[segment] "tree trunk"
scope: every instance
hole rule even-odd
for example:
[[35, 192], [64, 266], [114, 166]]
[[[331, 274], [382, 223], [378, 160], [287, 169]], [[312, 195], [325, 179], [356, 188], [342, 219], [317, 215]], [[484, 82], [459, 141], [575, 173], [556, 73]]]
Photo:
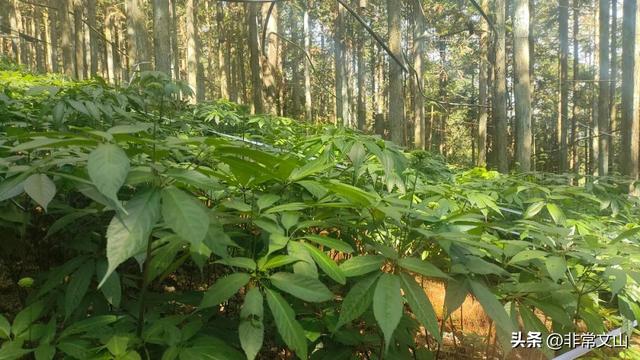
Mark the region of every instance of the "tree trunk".
[[638, 120], [640, 116], [639, 102], [640, 98], [640, 30], [638, 26], [639, 14], [639, 8], [636, 0], [624, 0], [623, 9], [622, 66], [622, 76], [621, 141], [620, 161], [622, 173], [630, 177], [634, 180], [638, 180], [640, 161], [640, 124]]
[[116, 14], [112, 13], [113, 9], [109, 8], [105, 10], [104, 30], [104, 34], [107, 41], [106, 48], [106, 56], [108, 79], [109, 83], [115, 84], [117, 79], [116, 72], [115, 62], [114, 60], [116, 55], [117, 49], [115, 45], [114, 29], [113, 20]]
[[[265, 95], [265, 105], [267, 112], [274, 115], [278, 113], [278, 91], [277, 82], [279, 63], [278, 55], [279, 47], [279, 38], [274, 34], [279, 34], [278, 13], [279, 5], [274, 5], [272, 11], [266, 26], [266, 35], [264, 47], [266, 51], [265, 60], [262, 65], [263, 69], [263, 79]], [[262, 6], [262, 13], [264, 21], [266, 21], [266, 17], [269, 9], [272, 3], [264, 3]]]
[[599, 88], [598, 103], [599, 141], [598, 171], [600, 176], [604, 176], [608, 175], [609, 140], [610, 136], [609, 131], [609, 121], [610, 117], [609, 110], [609, 24], [609, 0], [599, 0], [599, 40], [600, 44], [599, 51], [599, 73], [600, 77]]
[[507, 134], [507, 109], [506, 86], [506, 67], [505, 12], [505, 0], [495, 0], [495, 26], [496, 30], [495, 53], [495, 60], [494, 71], [495, 71], [493, 112], [496, 137], [494, 138], [496, 162], [499, 171], [503, 173], [508, 173]]
[[224, 20], [225, 14], [223, 4], [222, 2], [217, 2], [216, 7], [216, 19], [218, 34], [218, 48], [217, 52], [218, 60], [218, 76], [220, 87], [220, 96], [225, 99], [229, 99], [229, 66], [226, 55], [227, 41]]
[[[358, 36], [357, 41], [356, 55], [357, 59], [357, 82], [358, 86], [357, 111], [357, 126], [359, 130], [364, 131], [366, 124], [366, 95], [367, 91], [366, 80], [365, 57], [365, 45], [366, 39], [363, 28], [357, 23], [358, 28], [357, 33]], [[361, 6], [359, 6], [359, 12], [365, 9]]]
[[[489, 25], [483, 18], [481, 21], [480, 47], [479, 80], [478, 102], [479, 104], [478, 119], [477, 146], [478, 149], [476, 165], [480, 167], [486, 166], [487, 131], [488, 109], [488, 98], [487, 94], [488, 86], [488, 59]], [[488, 0], [483, 0], [481, 4], [482, 9], [487, 15], [489, 12], [489, 5]]]
[[338, 10], [335, 22], [335, 28], [334, 51], [335, 61], [336, 113], [335, 123], [340, 126], [344, 126], [348, 125], [348, 108], [349, 104], [347, 82], [346, 55], [345, 35], [344, 31], [346, 11], [342, 5], [338, 4]]
[[84, 5], [82, 0], [73, 0], [73, 5], [74, 43], [75, 65], [75, 74], [77, 79], [81, 80], [85, 78], [85, 73], [84, 42], [84, 35], [82, 18]]
[[514, 8], [514, 44], [515, 102], [516, 130], [516, 161], [521, 171], [526, 172], [531, 171], [531, 141], [532, 137], [531, 128], [531, 91], [530, 87], [529, 30], [529, 0], [516, 0]]
[[573, 77], [572, 92], [573, 98], [572, 109], [571, 132], [571, 138], [570, 142], [571, 148], [571, 168], [575, 174], [579, 174], [579, 168], [577, 152], [578, 148], [576, 143], [577, 135], [577, 109], [579, 100], [577, 88], [577, 84], [579, 80], [579, 56], [578, 52], [579, 48], [578, 40], [579, 26], [579, 15], [580, 17], [578, 0], [573, 0]]
[[[617, 16], [618, 10], [617, 1], [611, 1], [611, 22], [610, 41], [611, 61], [609, 95], [609, 114], [610, 132], [611, 134], [616, 133], [618, 127], [617, 120], [617, 107], [616, 105], [617, 99], [616, 95], [617, 89], [618, 58], [617, 53], [618, 23]], [[610, 168], [613, 168], [615, 161], [615, 153], [614, 136], [609, 136], [609, 157], [608, 162]]]
[[73, 57], [72, 40], [72, 32], [71, 28], [73, 24], [72, 19], [69, 12], [71, 7], [70, 4], [70, 0], [60, 0], [58, 2], [60, 11], [58, 12], [60, 16], [61, 32], [60, 43], [61, 41], [62, 56], [64, 72], [68, 77], [75, 77], [75, 69]]
[[98, 75], [98, 67], [99, 51], [100, 47], [98, 43], [98, 36], [94, 30], [97, 30], [96, 19], [96, 0], [88, 0], [87, 9], [87, 21], [89, 36], [90, 61], [90, 74], [92, 77]]
[[569, 169], [568, 146], [568, 131], [569, 127], [568, 114], [568, 94], [570, 85], [568, 82], [568, 54], [569, 50], [568, 39], [568, 12], [569, 4], [568, 0], [560, 0], [559, 5], [559, 22], [560, 44], [560, 97], [559, 112], [560, 134], [560, 139], [559, 144], [560, 148], [559, 159], [561, 173], [566, 173]]
[[[311, 67], [310, 60], [305, 57], [304, 60], [304, 82], [305, 104], [305, 117], [308, 122], [313, 122], [311, 79]], [[307, 55], [311, 58], [311, 35], [309, 10], [313, 5], [313, 0], [307, 0], [303, 16], [303, 25], [304, 49]]]
[[44, 44], [46, 40], [46, 36], [42, 30], [42, 8], [38, 6], [33, 6], [33, 17], [34, 37], [38, 39], [38, 42], [34, 43], [36, 55], [36, 66], [37, 70], [41, 73], [45, 71], [45, 54], [44, 56], [45, 49]]
[[171, 53], [170, 28], [169, 5], [169, 0], [153, 0], [153, 19], [155, 63], [155, 69], [168, 75], [171, 76]]
[[173, 62], [172, 67], [172, 73], [174, 80], [181, 80], [180, 67], [180, 60], [181, 58], [179, 50], [178, 35], [178, 23], [176, 11], [176, 0], [170, 0], [170, 29], [171, 51], [172, 58]]
[[[389, 116], [391, 140], [397, 144], [404, 146], [406, 143], [404, 109], [403, 76], [401, 65], [391, 60], [389, 62]], [[402, 50], [401, 19], [402, 1], [398, 0], [387, 0], [389, 43], [389, 47], [391, 51], [397, 59], [402, 59]]]
[[260, 4], [256, 3], [249, 3], [248, 6], [247, 18], [250, 56], [252, 85], [252, 94], [254, 113], [259, 114], [264, 112], [263, 99], [263, 93], [261, 73], [258, 31], [258, 17]]
[[186, 46], [187, 72], [187, 82], [194, 92], [194, 97], [191, 98], [191, 102], [194, 103], [200, 101], [202, 97], [198, 74], [199, 70], [199, 49], [197, 29], [197, 18], [196, 13], [198, 6], [198, 0], [187, 0], [185, 10], [187, 48]]
[[[151, 69], [149, 45], [147, 39], [147, 34], [145, 26], [146, 22], [146, 17], [144, 11], [144, 5], [142, 0], [125, 0], [125, 8], [127, 16], [128, 52], [130, 77], [134, 71], [148, 70]], [[187, 19], [190, 17], [187, 13]]]
[[595, 24], [593, 34], [594, 41], [593, 66], [595, 70], [593, 77], [591, 97], [592, 104], [591, 115], [591, 123], [589, 139], [590, 145], [589, 153], [590, 152], [589, 174], [598, 175], [599, 143], [599, 122], [598, 117], [599, 113], [598, 90], [598, 85], [600, 81], [600, 74], [598, 69], [600, 61], [599, 58], [599, 49], [600, 45], [598, 33], [599, 25], [599, 6], [595, 6], [594, 23]]
[[424, 53], [425, 33], [426, 27], [422, 9], [421, 0], [413, 0], [414, 11], [414, 47], [413, 51], [414, 61], [413, 67], [417, 73], [413, 77], [415, 88], [413, 102], [414, 109], [413, 113], [414, 121], [414, 145], [416, 149], [425, 149], [425, 142], [426, 138], [425, 131], [426, 124], [425, 124], [424, 101], [422, 94], [424, 87]]
[[50, 49], [49, 54], [50, 58], [51, 70], [55, 73], [59, 72], [58, 53], [58, 29], [57, 22], [58, 18], [60, 18], [59, 14], [62, 3], [61, 1], [49, 0], [49, 5], [58, 9], [59, 10], [50, 10], [47, 12], [48, 16], [50, 37], [47, 45]]

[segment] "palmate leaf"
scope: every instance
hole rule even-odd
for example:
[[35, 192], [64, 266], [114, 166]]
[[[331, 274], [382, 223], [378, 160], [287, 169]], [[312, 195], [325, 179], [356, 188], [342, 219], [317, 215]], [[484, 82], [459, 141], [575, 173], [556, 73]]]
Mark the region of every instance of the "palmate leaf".
[[239, 337], [241, 346], [245, 353], [248, 360], [252, 360], [255, 358], [262, 346], [264, 337], [263, 315], [264, 309], [263, 305], [264, 299], [259, 289], [254, 287], [246, 293], [245, 299], [240, 314]]
[[116, 214], [110, 223], [107, 229], [107, 250], [108, 268], [99, 286], [100, 287], [117, 267], [131, 257], [142, 254], [146, 251], [150, 235], [153, 227], [160, 218], [160, 195], [158, 191], [154, 189], [149, 189], [137, 195], [128, 202], [125, 207], [127, 214], [120, 215]]
[[307, 359], [307, 355], [308, 351], [306, 338], [304, 334], [304, 330], [298, 321], [296, 320], [294, 311], [284, 298], [276, 292], [268, 288], [265, 289], [267, 302], [274, 319], [278, 331], [287, 346], [296, 353], [299, 359]]
[[399, 277], [395, 275], [386, 273], [381, 275], [378, 281], [374, 292], [373, 303], [373, 308], [374, 316], [383, 333], [385, 341], [385, 351], [388, 350], [393, 334], [399, 323], [402, 316], [403, 308], [403, 302], [401, 294], [401, 283]]
[[89, 154], [87, 167], [90, 178], [96, 187], [101, 193], [114, 202], [118, 202], [117, 195], [119, 190], [125, 182], [130, 168], [130, 163], [126, 153], [119, 147], [113, 144], [101, 144]]
[[162, 215], [168, 226], [184, 239], [188, 241], [194, 246], [201, 244], [205, 237], [209, 228], [210, 220], [205, 207], [193, 196], [175, 187], [172, 186], [162, 189]]

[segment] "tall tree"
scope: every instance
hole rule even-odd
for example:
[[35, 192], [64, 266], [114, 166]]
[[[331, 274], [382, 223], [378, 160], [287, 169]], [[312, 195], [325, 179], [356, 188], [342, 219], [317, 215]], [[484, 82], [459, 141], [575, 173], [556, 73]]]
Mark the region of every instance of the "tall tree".
[[[304, 58], [304, 82], [305, 104], [305, 117], [307, 121], [313, 121], [312, 102], [311, 77], [311, 59]], [[313, 5], [313, 0], [306, 0], [303, 17], [303, 32], [304, 50], [307, 56], [311, 58], [311, 39], [310, 16], [309, 12]]]
[[85, 78], [86, 70], [85, 62], [84, 45], [83, 17], [83, 11], [84, 7], [83, 0], [73, 0], [73, 18], [74, 32], [73, 30], [74, 40], [73, 44], [75, 60], [75, 75], [77, 79], [81, 79]]
[[640, 97], [640, 30], [638, 26], [639, 8], [636, 0], [624, 0], [623, 7], [622, 64], [622, 78], [621, 136], [621, 142], [620, 161], [622, 173], [634, 179], [638, 179], [640, 162], [640, 110], [638, 104]]
[[505, 22], [505, 0], [497, 0], [494, 2], [495, 20], [495, 34], [494, 53], [495, 58], [494, 73], [495, 71], [494, 80], [493, 112], [495, 131], [495, 136], [493, 140], [495, 145], [494, 149], [498, 171], [503, 173], [507, 173], [509, 169], [508, 161], [507, 138], [507, 107], [506, 84], [506, 37], [505, 33], [506, 29]]
[[218, 47], [217, 51], [218, 61], [218, 76], [220, 87], [220, 96], [225, 99], [229, 99], [229, 65], [226, 50], [228, 45], [224, 21], [225, 15], [224, 6], [222, 2], [217, 2], [216, 7], [216, 19], [218, 35]]
[[173, 77], [175, 80], [179, 80], [182, 78], [180, 72], [180, 62], [181, 58], [179, 49], [178, 34], [178, 19], [176, 5], [177, 0], [170, 0], [170, 31], [171, 47], [171, 51], [173, 62], [172, 66], [173, 68]]
[[[478, 92], [478, 102], [479, 108], [478, 115], [477, 142], [478, 152], [476, 165], [481, 167], [486, 166], [487, 131], [488, 111], [488, 91], [489, 66], [488, 62], [489, 30], [489, 23], [484, 19], [482, 19], [480, 32], [480, 52]], [[485, 14], [489, 14], [489, 4], [488, 0], [482, 0], [481, 7]]]
[[[262, 44], [265, 50], [265, 60], [262, 65], [263, 69], [263, 78], [265, 97], [265, 106], [267, 111], [272, 114], [277, 114], [279, 102], [278, 95], [279, 90], [278, 83], [280, 65], [279, 54], [279, 47], [280, 43], [278, 35], [279, 33], [279, 6], [275, 3], [264, 3], [262, 6], [262, 12], [263, 18], [266, 23], [266, 33], [265, 44]], [[271, 14], [268, 13], [271, 8]]]
[[[150, 63], [151, 59], [150, 55], [147, 32], [146, 31], [146, 18], [144, 10], [144, 5], [142, 0], [125, 0], [125, 5], [127, 24], [127, 31], [128, 53], [130, 72], [141, 70], [146, 70], [151, 68]], [[187, 13], [187, 21], [189, 16]]]
[[201, 101], [203, 97], [202, 89], [200, 84], [201, 78], [199, 75], [199, 44], [197, 26], [197, 18], [198, 0], [187, 0], [185, 8], [186, 36], [187, 44], [186, 49], [187, 71], [187, 80], [195, 95], [191, 100], [193, 102]]
[[[395, 61], [389, 61], [389, 86], [388, 91], [389, 95], [389, 116], [391, 140], [400, 145], [406, 145], [405, 127], [403, 80], [403, 71], [401, 66]], [[402, 50], [401, 19], [402, 1], [398, 0], [387, 0], [388, 23], [389, 41], [389, 47], [391, 51], [397, 59], [403, 59]]]
[[610, 137], [609, 130], [609, 121], [610, 117], [609, 110], [609, 81], [610, 77], [609, 58], [609, 0], [599, 0], [599, 61], [599, 72], [600, 80], [598, 88], [598, 107], [599, 137], [599, 146], [598, 171], [600, 176], [607, 176], [609, 168], [608, 164], [609, 154], [609, 141]]
[[514, 5], [514, 42], [515, 92], [516, 136], [516, 161], [521, 171], [531, 171], [531, 143], [532, 139], [531, 120], [531, 96], [529, 46], [529, 0], [516, 0]]
[[347, 75], [346, 52], [345, 33], [344, 29], [345, 25], [345, 21], [346, 11], [342, 5], [338, 4], [337, 14], [335, 19], [334, 48], [335, 68], [336, 110], [336, 124], [339, 125], [347, 126], [349, 121], [349, 110], [348, 112], [349, 103], [347, 83], [348, 80]]
[[[617, 118], [617, 97], [618, 61], [617, 41], [618, 37], [618, 1], [611, 1], [611, 14], [610, 45], [610, 55], [611, 61], [609, 95], [609, 113], [610, 133], [616, 133], [618, 129]], [[609, 167], [612, 168], [615, 162], [615, 155], [614, 136], [609, 136]]]
[[[357, 35], [357, 46], [355, 54], [357, 58], [357, 82], [358, 86], [357, 111], [356, 110], [357, 118], [357, 127], [361, 130], [365, 130], [366, 120], [366, 80], [365, 57], [365, 53], [364, 55], [366, 38], [364, 33], [364, 29], [360, 26], [358, 26]], [[367, 0], [359, 0], [359, 11], [361, 12], [365, 10], [367, 5]]]
[[569, 170], [568, 145], [568, 131], [569, 127], [568, 114], [568, 96], [569, 92], [568, 71], [568, 58], [569, 48], [568, 35], [569, 5], [568, 0], [559, 0], [559, 30], [560, 52], [560, 100], [558, 117], [559, 129], [559, 141], [560, 151], [559, 156], [560, 170], [563, 174]]
[[57, 73], [59, 71], [58, 54], [58, 28], [57, 24], [60, 10], [61, 2], [56, 0], [49, 0], [48, 5], [49, 3], [50, 8], [55, 8], [57, 11], [51, 11], [47, 12], [49, 25], [49, 33], [50, 35], [47, 42], [47, 46], [50, 50], [48, 51], [50, 59], [51, 69], [52, 71]]
[[254, 113], [264, 113], [262, 80], [261, 75], [260, 57], [258, 31], [258, 22], [259, 8], [260, 4], [252, 2], [248, 4], [247, 18], [250, 56], [251, 73], [252, 95]]
[[577, 140], [577, 128], [578, 118], [577, 120], [578, 112], [577, 114], [579, 99], [578, 86], [577, 86], [579, 78], [579, 65], [580, 57], [578, 53], [579, 47], [578, 39], [579, 27], [579, 18], [580, 16], [578, 0], [573, 0], [573, 40], [572, 38], [573, 46], [573, 76], [572, 93], [573, 97], [572, 106], [571, 131], [570, 139], [571, 151], [571, 168], [576, 175], [579, 171]]
[[61, 44], [64, 73], [69, 77], [75, 77], [75, 67], [73, 58], [72, 37], [72, 32], [71, 27], [73, 23], [70, 13], [72, 0], [59, 0], [59, 10], [61, 29], [60, 40]]
[[153, 16], [155, 67], [156, 70], [171, 76], [171, 53], [170, 28], [169, 5], [169, 0], [153, 0]]
[[425, 149], [425, 142], [426, 138], [425, 131], [426, 125], [425, 120], [424, 101], [422, 95], [422, 91], [424, 87], [424, 74], [425, 68], [424, 63], [425, 41], [425, 33], [426, 29], [425, 18], [422, 6], [421, 0], [413, 0], [414, 33], [414, 47], [413, 52], [414, 60], [413, 67], [416, 73], [414, 79], [413, 117], [414, 125], [414, 146], [418, 149]]
[[89, 38], [90, 64], [89, 73], [92, 77], [98, 75], [98, 65], [99, 61], [100, 47], [98, 42], [97, 23], [96, 15], [97, 5], [97, 0], [88, 0], [87, 7], [87, 23]]

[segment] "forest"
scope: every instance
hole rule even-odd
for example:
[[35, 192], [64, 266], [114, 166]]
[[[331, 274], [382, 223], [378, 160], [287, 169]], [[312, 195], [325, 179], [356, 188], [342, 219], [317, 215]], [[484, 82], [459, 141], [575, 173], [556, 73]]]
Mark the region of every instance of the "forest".
[[[640, 359], [640, 56], [640, 4], [633, 0], [0, 0], [0, 360], [25, 359], [216, 359], [408, 360], [484, 359]], [[597, 340], [589, 347], [574, 338], [618, 333], [619, 343]]]

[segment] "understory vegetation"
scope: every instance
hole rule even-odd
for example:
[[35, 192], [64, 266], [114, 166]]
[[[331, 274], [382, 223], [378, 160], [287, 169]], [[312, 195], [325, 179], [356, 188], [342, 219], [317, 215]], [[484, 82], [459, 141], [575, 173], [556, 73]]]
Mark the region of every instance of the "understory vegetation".
[[[0, 359], [56, 359], [232, 359], [253, 358], [348, 359], [433, 359], [440, 354], [445, 320], [438, 317], [422, 285], [425, 279], [445, 283], [445, 318], [471, 294], [482, 306], [496, 330], [500, 357], [508, 354], [513, 330], [567, 333], [586, 330], [598, 334], [619, 326], [632, 333], [632, 321], [640, 319], [640, 260], [638, 198], [628, 196], [629, 184], [615, 178], [579, 178], [542, 173], [505, 175], [482, 168], [461, 169], [426, 151], [407, 151], [383, 139], [346, 128], [310, 124], [280, 117], [250, 114], [245, 107], [226, 101], [187, 105], [188, 87], [159, 72], [140, 72], [127, 87], [115, 88], [98, 79], [74, 83], [53, 75], [35, 75], [6, 66], [0, 75], [0, 273], [4, 274], [0, 305]], [[422, 342], [416, 340], [423, 328], [427, 336]]]

